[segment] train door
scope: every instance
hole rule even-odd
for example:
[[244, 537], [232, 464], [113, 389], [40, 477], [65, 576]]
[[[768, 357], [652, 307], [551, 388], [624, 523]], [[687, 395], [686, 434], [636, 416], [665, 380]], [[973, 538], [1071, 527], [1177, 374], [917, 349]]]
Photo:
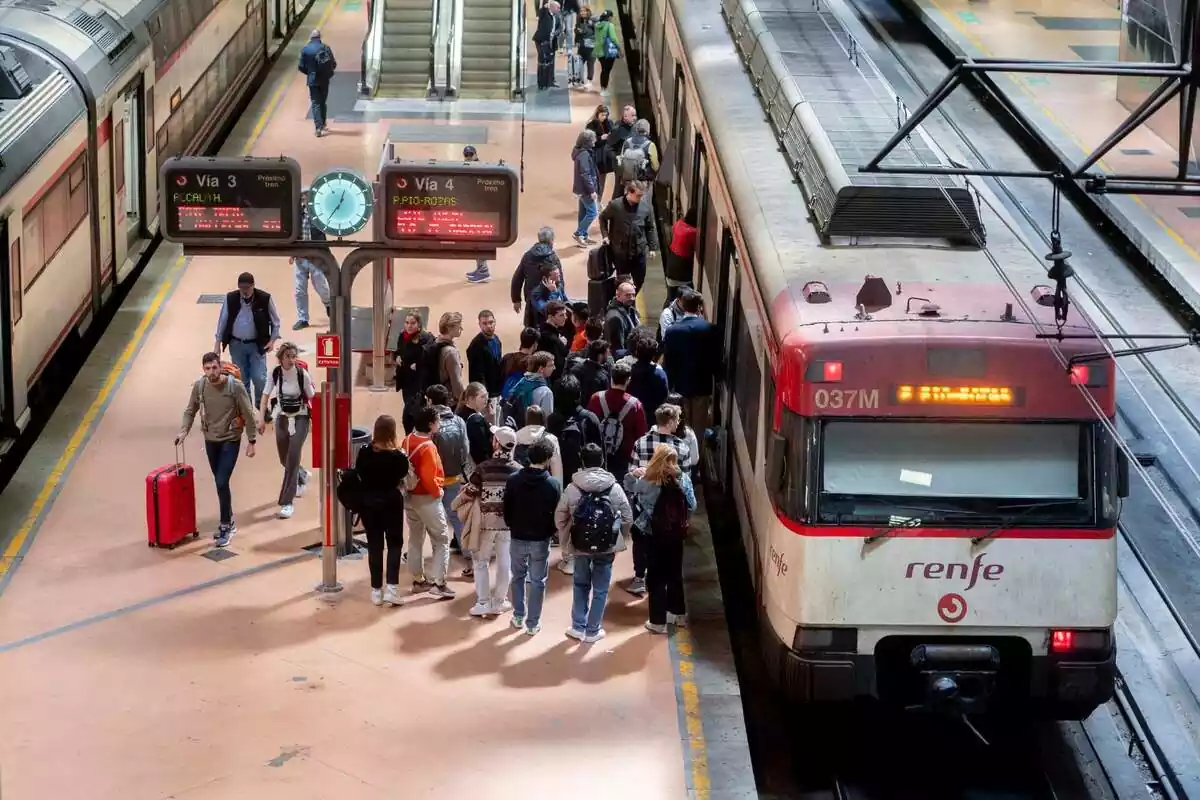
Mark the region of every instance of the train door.
[[723, 227], [719, 235], [714, 229], [712, 236], [721, 236], [721, 242], [717, 280], [715, 291], [715, 304], [711, 319], [717, 327], [725, 368], [718, 376], [712, 411], [714, 428], [725, 432], [720, 438], [720, 446], [717, 464], [720, 484], [729, 488], [729, 481], [732, 477], [732, 442], [729, 435], [732, 416], [733, 388], [735, 384], [735, 355], [737, 323], [740, 317], [740, 272], [736, 247], [731, 231]]
[[676, 65], [673, 90], [672, 138], [676, 145], [675, 158], [676, 168], [672, 181], [668, 207], [676, 216], [687, 207], [687, 187], [684, 175], [690, 178], [692, 165], [690, 147], [691, 128], [687, 116], [686, 93], [686, 81], [682, 67]]
[[134, 256], [138, 245], [145, 235], [145, 221], [146, 200], [145, 193], [145, 115], [143, 83], [140, 76], [117, 95], [113, 105], [112, 177], [115, 260], [118, 269], [122, 268], [127, 259]]
[[0, 436], [15, 436], [17, 431], [13, 410], [13, 379], [12, 362], [15, 327], [22, 314], [23, 288], [21, 269], [21, 244], [19, 233], [9, 244], [9, 219], [7, 215], [0, 222], [0, 284], [3, 288], [0, 298], [0, 394]]

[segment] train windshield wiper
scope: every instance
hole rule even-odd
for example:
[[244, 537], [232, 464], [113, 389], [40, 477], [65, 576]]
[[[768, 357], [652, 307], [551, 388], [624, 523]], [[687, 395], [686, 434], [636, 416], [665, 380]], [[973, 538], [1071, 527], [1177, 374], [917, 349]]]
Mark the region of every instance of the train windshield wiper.
[[986, 542], [993, 538], [999, 533], [1012, 527], [1018, 522], [1035, 511], [1047, 508], [1068, 505], [1078, 505], [1080, 499], [1064, 499], [1062, 500], [1038, 501], [1019, 504], [1012, 504], [1002, 507], [1011, 509], [1020, 508], [1021, 510], [1014, 514], [999, 517], [999, 521], [994, 528], [983, 534], [971, 539], [972, 545], [976, 546]]

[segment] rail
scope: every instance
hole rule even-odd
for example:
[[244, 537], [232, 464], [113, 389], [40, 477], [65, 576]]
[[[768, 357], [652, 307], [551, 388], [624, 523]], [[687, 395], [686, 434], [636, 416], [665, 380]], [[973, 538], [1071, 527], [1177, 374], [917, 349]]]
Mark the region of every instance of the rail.
[[440, 95], [437, 83], [437, 45], [439, 41], [441, 29], [441, 0], [433, 0], [433, 27], [429, 47], [428, 87], [427, 94], [432, 95]]
[[457, 86], [459, 82], [456, 76], [461, 75], [461, 42], [457, 34], [459, 26], [459, 17], [462, 12], [460, 0], [450, 0], [449, 30], [446, 42], [445, 61], [445, 75], [446, 85], [442, 88], [441, 97], [451, 97], [457, 94]]
[[526, 64], [526, 45], [527, 17], [524, 4], [521, 0], [515, 0], [511, 4], [511, 28], [513, 34], [510, 40], [510, 89], [512, 98], [519, 96], [523, 98], [525, 94]]

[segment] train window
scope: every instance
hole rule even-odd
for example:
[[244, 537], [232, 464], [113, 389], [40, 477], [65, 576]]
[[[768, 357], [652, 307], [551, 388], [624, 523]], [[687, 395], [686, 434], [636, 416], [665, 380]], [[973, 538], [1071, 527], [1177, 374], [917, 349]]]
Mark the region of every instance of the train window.
[[174, 4], [176, 8], [177, 20], [178, 27], [177, 32], [177, 38], [173, 50], [177, 50], [185, 44], [190, 34], [194, 29], [196, 20], [193, 20], [190, 6], [186, 0], [180, 2], [176, 1]]
[[113, 140], [114, 168], [114, 194], [122, 191], [125, 186], [125, 136], [124, 121], [117, 123], [114, 129]]
[[152, 151], [154, 147], [155, 141], [154, 137], [149, 136], [145, 132], [154, 131], [154, 86], [148, 86], [145, 91], [144, 109], [145, 108], [144, 135], [147, 153]]
[[701, 253], [701, 262], [703, 277], [703, 290], [711, 296], [719, 291], [718, 266], [721, 243], [719, 234], [721, 227], [718, 208], [711, 195], [708, 191], [704, 199], [704, 216], [700, 234], [701, 240], [698, 244], [698, 253]]
[[734, 379], [734, 392], [743, 433], [752, 464], [757, 468], [758, 427], [760, 414], [761, 388], [762, 375], [757, 355], [754, 348], [745, 314], [740, 313], [737, 325], [737, 367]]
[[21, 241], [19, 238], [12, 242], [10, 249], [9, 270], [9, 276], [11, 304], [11, 316], [13, 325], [17, 324], [21, 319], [23, 311], [23, 298], [24, 292], [21, 277]]
[[44, 261], [42, 246], [43, 237], [42, 230], [42, 218], [40, 207], [36, 207], [24, 215], [22, 239], [25, 243], [24, 262], [22, 274], [22, 284], [23, 290], [28, 290]]
[[649, 33], [648, 40], [656, 59], [652, 66], [655, 73], [660, 75], [665, 74], [661, 71], [665, 50], [665, 28], [663, 18], [665, 14], [664, 7], [670, 0], [656, 0], [649, 10]]

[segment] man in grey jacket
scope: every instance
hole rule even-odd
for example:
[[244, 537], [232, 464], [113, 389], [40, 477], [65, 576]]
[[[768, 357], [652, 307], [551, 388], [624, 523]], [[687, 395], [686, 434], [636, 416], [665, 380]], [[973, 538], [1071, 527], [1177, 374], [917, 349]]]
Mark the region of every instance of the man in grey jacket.
[[651, 204], [647, 196], [647, 183], [640, 181], [631, 181], [626, 184], [625, 195], [613, 199], [599, 214], [599, 227], [604, 243], [610, 247], [615, 273], [632, 275], [638, 293], [646, 279], [647, 256], [658, 250], [659, 244]]
[[189, 433], [198, 412], [201, 417], [201, 428], [205, 441], [206, 454], [215, 479], [220, 511], [220, 524], [214, 536], [217, 547], [226, 547], [236, 529], [233, 522], [230, 480], [238, 458], [240, 441], [244, 431], [248, 440], [246, 455], [251, 458], [255, 456], [256, 430], [255, 414], [246, 388], [241, 381], [223, 372], [219, 355], [215, 352], [208, 352], [202, 358], [203, 377], [194, 382], [175, 442], [179, 446]]
[[[566, 631], [567, 636], [586, 643], [596, 642], [604, 638], [605, 632], [601, 625], [609, 592], [615, 555], [626, 548], [625, 542], [633, 521], [632, 508], [624, 491], [611, 474], [603, 468], [603, 453], [598, 445], [590, 443], [582, 448], [581, 457], [583, 468], [576, 472], [562, 495], [555, 512], [555, 521], [564, 554], [573, 554], [573, 573], [574, 593], [571, 628]], [[589, 495], [598, 496], [599, 503], [607, 502], [615, 516], [613, 523], [617, 529], [614, 546], [601, 552], [581, 553], [573, 547], [572, 536], [576, 511]]]
[[442, 385], [436, 384], [425, 389], [426, 401], [438, 412], [438, 430], [433, 439], [442, 462], [445, 479], [442, 502], [453, 532], [451, 550], [456, 553], [462, 553], [461, 543], [462, 521], [451, 509], [451, 505], [463, 487], [470, 462], [468, 437], [464, 420], [455, 413], [451, 407], [452, 400], [449, 389]]

